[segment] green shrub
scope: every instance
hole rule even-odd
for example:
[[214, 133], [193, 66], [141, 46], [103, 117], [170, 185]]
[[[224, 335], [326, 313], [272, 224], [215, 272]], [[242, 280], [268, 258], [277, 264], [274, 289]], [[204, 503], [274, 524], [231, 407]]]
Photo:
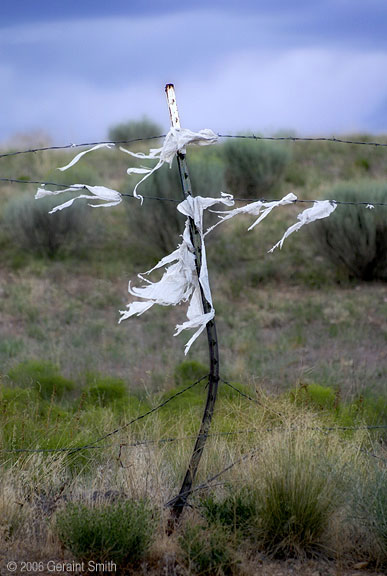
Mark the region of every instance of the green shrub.
[[249, 527], [252, 520], [257, 514], [257, 500], [254, 492], [247, 487], [245, 487], [240, 490], [235, 491], [235, 488], [230, 487], [223, 498], [216, 497], [214, 494], [211, 494], [201, 500], [202, 509], [205, 517], [210, 524], [219, 524], [234, 531], [240, 530], [245, 532]]
[[145, 116], [139, 120], [131, 120], [125, 123], [121, 123], [111, 127], [109, 130], [108, 137], [110, 141], [125, 141], [140, 138], [147, 138], [161, 135], [163, 131], [159, 124], [156, 123]]
[[284, 146], [272, 143], [247, 140], [237, 140], [227, 142], [223, 147], [225, 166], [225, 174], [227, 190], [237, 197], [250, 198], [258, 198], [273, 192], [275, 185], [279, 183], [283, 176], [287, 165], [290, 159], [289, 148]]
[[263, 488], [256, 494], [260, 498], [259, 509], [259, 518], [253, 533], [266, 551], [276, 556], [309, 555], [321, 550], [323, 546], [324, 536], [337, 501], [334, 485], [329, 470], [321, 460], [321, 455], [309, 449], [294, 446], [289, 441], [274, 450], [270, 462], [263, 471]]
[[[373, 280], [387, 280], [387, 226], [385, 210], [378, 208], [368, 209], [364, 206], [338, 206], [334, 213], [328, 218], [321, 220], [314, 225], [313, 232], [315, 238], [329, 259], [337, 266], [345, 270], [349, 276], [368, 281]], [[326, 196], [339, 201], [387, 202], [387, 183], [368, 181], [361, 182], [346, 182], [334, 187]]]
[[187, 567], [190, 574], [205, 575], [229, 575], [234, 573], [235, 562], [229, 540], [228, 535], [219, 527], [208, 528], [207, 526], [187, 526], [180, 537], [179, 542], [183, 555], [183, 562]]
[[34, 389], [28, 389], [17, 387], [8, 388], [8, 387], [2, 386], [0, 390], [0, 406], [4, 414], [9, 418], [16, 415], [20, 415], [23, 410], [28, 406], [30, 410], [30, 415], [33, 410], [39, 403], [40, 398], [37, 391]]
[[321, 410], [326, 410], [330, 411], [335, 409], [338, 405], [339, 397], [333, 388], [313, 383], [309, 384], [303, 384], [295, 390], [290, 392], [291, 399], [298, 404], [303, 405]]
[[18, 385], [24, 387], [31, 387], [37, 390], [43, 399], [49, 400], [53, 395], [58, 398], [62, 398], [67, 394], [74, 390], [75, 386], [74, 382], [65, 378], [61, 375], [57, 366], [48, 362], [43, 362], [36, 360], [30, 360], [19, 364], [9, 371], [8, 375], [11, 380]]
[[102, 406], [107, 406], [125, 403], [128, 399], [128, 392], [126, 383], [121, 379], [89, 374], [87, 378], [89, 384], [86, 390], [87, 401]]
[[208, 368], [204, 365], [197, 361], [185, 361], [176, 366], [174, 374], [175, 382], [176, 386], [186, 386], [198, 380], [204, 376], [209, 372]]
[[60, 197], [48, 197], [36, 200], [31, 195], [12, 198], [6, 206], [3, 217], [3, 222], [8, 234], [20, 248], [26, 251], [51, 258], [55, 258], [58, 254], [76, 250], [82, 245], [82, 237], [84, 237], [87, 226], [87, 208], [84, 203], [50, 214], [49, 211], [60, 202], [64, 202], [72, 196], [66, 194]]
[[57, 534], [63, 546], [71, 552], [77, 560], [84, 561], [92, 560], [98, 562], [112, 561], [123, 566], [136, 563], [144, 557], [151, 543], [155, 527], [150, 506], [144, 501], [120, 501], [113, 504], [105, 504], [92, 507], [85, 504], [70, 504], [57, 515], [56, 526]]

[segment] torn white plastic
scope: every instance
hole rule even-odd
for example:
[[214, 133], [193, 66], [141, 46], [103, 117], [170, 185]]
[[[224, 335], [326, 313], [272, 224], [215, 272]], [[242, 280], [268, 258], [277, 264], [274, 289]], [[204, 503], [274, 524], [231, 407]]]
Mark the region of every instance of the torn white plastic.
[[314, 221], [325, 218], [329, 216], [334, 212], [337, 207], [337, 204], [333, 202], [328, 200], [322, 201], [316, 201], [311, 208], [306, 209], [302, 213], [298, 214], [297, 218], [299, 221], [287, 229], [281, 240], [268, 251], [271, 253], [278, 247], [281, 249], [285, 239], [289, 236], [294, 232], [298, 231], [301, 227]]
[[[187, 216], [182, 242], [175, 251], [165, 257], [153, 268], [145, 273], [147, 276], [156, 269], [167, 267], [159, 282], [152, 282], [140, 275], [139, 278], [143, 281], [144, 285], [140, 287], [131, 287], [129, 282], [128, 293], [145, 300], [142, 302], [136, 301], [128, 305], [126, 311], [120, 311], [121, 315], [120, 322], [134, 315], [140, 315], [155, 304], [159, 304], [164, 306], [175, 305], [189, 301], [187, 313], [187, 321], [177, 326], [175, 336], [185, 329], [195, 329], [196, 331], [185, 346], [185, 354], [187, 354], [191, 346], [203, 331], [208, 323], [215, 315], [209, 283], [203, 229], [203, 213], [205, 209], [219, 202], [229, 206], [233, 204], [232, 196], [223, 194], [221, 198], [215, 198], [189, 197], [178, 206], [178, 210]], [[201, 267], [199, 279], [197, 274], [194, 250], [190, 236], [190, 227], [189, 218], [193, 219], [201, 237]], [[200, 287], [210, 307], [210, 311], [204, 314]]]
[[291, 193], [281, 199], [281, 200], [269, 202], [261, 201], [254, 202], [230, 211], [212, 211], [215, 213], [219, 214], [220, 221], [207, 230], [206, 235], [223, 222], [230, 219], [239, 214], [249, 214], [259, 216], [257, 219], [248, 229], [250, 231], [265, 218], [268, 216], [273, 209], [279, 206], [287, 205], [293, 203], [297, 200], [297, 196]]
[[371, 210], [375, 208], [376, 207], [372, 204], [367, 204], [366, 208]]
[[49, 213], [51, 214], [68, 207], [72, 205], [74, 201], [78, 199], [101, 200], [103, 203], [96, 204], [88, 203], [90, 207], [109, 207], [118, 205], [122, 200], [122, 196], [118, 191], [101, 186], [92, 186], [81, 184], [75, 184], [63, 190], [52, 191], [45, 188], [38, 188], [38, 189], [35, 195], [35, 199], [39, 199], [48, 196], [57, 195], [68, 192], [78, 192], [83, 189], [88, 190], [92, 195], [81, 194], [53, 208]]
[[70, 163], [63, 167], [59, 167], [58, 170], [63, 171], [67, 170], [68, 169], [74, 165], [86, 154], [101, 148], [111, 148], [115, 146], [115, 144], [113, 143], [102, 143], [80, 153], [74, 157]]
[[136, 193], [140, 184], [146, 180], [154, 172], [162, 167], [164, 163], [168, 163], [171, 168], [174, 156], [180, 151], [185, 153], [185, 146], [191, 144], [200, 146], [213, 144], [218, 140], [218, 136], [211, 129], [203, 129], [198, 132], [194, 132], [188, 129], [181, 129], [171, 128], [166, 136], [162, 148], [150, 149], [149, 154], [132, 152], [120, 146], [120, 150], [136, 158], [145, 159], [157, 159], [158, 163], [152, 168], [128, 168], [127, 174], [146, 174], [136, 185], [133, 191], [134, 196], [142, 200], [142, 196]]
[[208, 272], [206, 257], [206, 252], [204, 240], [203, 223], [203, 214], [205, 210], [217, 203], [221, 203], [227, 206], [232, 206], [234, 203], [233, 196], [229, 194], [221, 193], [221, 198], [214, 198], [197, 196], [195, 197], [189, 196], [181, 203], [176, 207], [180, 212], [186, 216], [192, 218], [199, 233], [201, 238], [201, 267], [199, 280], [203, 290], [206, 300], [212, 305], [212, 299], [209, 285]]

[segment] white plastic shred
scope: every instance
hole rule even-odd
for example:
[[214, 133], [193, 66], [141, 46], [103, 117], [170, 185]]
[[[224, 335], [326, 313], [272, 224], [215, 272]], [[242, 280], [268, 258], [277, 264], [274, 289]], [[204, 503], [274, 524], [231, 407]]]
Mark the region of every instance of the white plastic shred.
[[366, 208], [371, 210], [375, 208], [375, 206], [371, 204], [367, 204]]
[[76, 164], [80, 159], [82, 157], [86, 154], [101, 148], [111, 148], [115, 146], [115, 144], [111, 143], [103, 143], [95, 146], [76, 155], [70, 163], [63, 167], [59, 167], [58, 170], [63, 171], [64, 171]]
[[166, 136], [161, 148], [150, 149], [149, 153], [147, 154], [141, 152], [137, 153], [132, 152], [120, 146], [120, 150], [136, 158], [145, 159], [157, 159], [158, 162], [154, 168], [128, 168], [127, 174], [146, 174], [136, 185], [133, 192], [134, 196], [142, 200], [142, 196], [137, 193], [137, 189], [141, 183], [145, 181], [151, 174], [162, 167], [164, 163], [168, 163], [171, 168], [173, 159], [178, 151], [185, 153], [185, 146], [189, 144], [200, 145], [198, 146], [214, 144], [219, 138], [211, 129], [203, 129], [198, 132], [194, 132], [188, 129], [181, 129], [171, 128]]
[[[187, 321], [177, 326], [175, 336], [185, 329], [195, 329], [195, 332], [185, 347], [185, 354], [187, 354], [191, 346], [205, 328], [207, 324], [215, 315], [209, 283], [203, 229], [203, 211], [218, 202], [228, 205], [232, 205], [233, 201], [230, 195], [223, 194], [221, 198], [189, 197], [178, 205], [178, 210], [187, 216], [182, 242], [175, 251], [160, 260], [156, 266], [144, 274], [148, 275], [157, 268], [167, 267], [160, 281], [153, 283], [140, 274], [139, 276], [144, 285], [140, 287], [132, 287], [129, 282], [128, 292], [134, 296], [142, 298], [144, 302], [135, 301], [129, 304], [126, 311], [120, 311], [121, 315], [120, 322], [134, 315], [140, 315], [155, 304], [159, 304], [164, 306], [175, 305], [189, 301], [187, 313]], [[202, 258], [200, 274], [198, 279], [195, 260], [194, 248], [191, 241], [189, 218], [193, 219], [201, 237]], [[204, 313], [200, 286], [211, 308], [209, 313]]]
[[297, 218], [299, 221], [287, 229], [281, 240], [268, 251], [271, 253], [278, 247], [281, 249], [285, 239], [294, 232], [298, 231], [301, 227], [314, 221], [328, 217], [337, 208], [337, 204], [333, 202], [328, 200], [322, 201], [316, 201], [311, 208], [306, 209], [302, 213], [298, 214]]
[[98, 200], [102, 200], [104, 203], [94, 204], [89, 203], [90, 206], [95, 207], [109, 207], [118, 205], [122, 200], [122, 196], [118, 191], [101, 186], [92, 186], [80, 184], [75, 184], [63, 190], [51, 191], [42, 187], [38, 189], [35, 195], [35, 199], [39, 199], [47, 196], [56, 195], [68, 192], [78, 192], [83, 189], [87, 190], [92, 194], [90, 195], [81, 194], [53, 208], [49, 213], [51, 214], [68, 207], [72, 205], [75, 200], [79, 199]]
[[297, 200], [297, 196], [291, 193], [281, 199], [281, 200], [269, 202], [261, 201], [254, 202], [230, 211], [215, 211], [213, 212], [219, 214], [220, 221], [207, 230], [206, 235], [217, 226], [223, 222], [230, 219], [239, 214], [249, 214], [259, 216], [255, 222], [248, 228], [249, 232], [253, 228], [269, 215], [272, 210], [277, 207], [293, 203]]

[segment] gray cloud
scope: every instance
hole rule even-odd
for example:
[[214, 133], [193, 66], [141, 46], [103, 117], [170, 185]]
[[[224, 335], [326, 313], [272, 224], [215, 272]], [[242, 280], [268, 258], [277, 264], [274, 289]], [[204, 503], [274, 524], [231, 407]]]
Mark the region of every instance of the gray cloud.
[[86, 18], [21, 23], [7, 26], [0, 31], [0, 76], [2, 80], [2, 101], [8, 112], [3, 118], [1, 139], [15, 132], [42, 128], [51, 132], [57, 141], [103, 138], [110, 124], [146, 113], [166, 126], [168, 117], [164, 100], [163, 85], [172, 81], [177, 87], [183, 121], [192, 128], [201, 128], [206, 125], [218, 131], [245, 129], [273, 131], [283, 128], [322, 133], [372, 129], [387, 130], [385, 103], [387, 99], [387, 84], [382, 73], [387, 63], [387, 42], [383, 31], [387, 11], [375, 0], [365, 3], [341, 1], [301, 2], [290, 3], [278, 0], [272, 4], [244, 2], [237, 11], [235, 2], [222, 2], [221, 12], [213, 2], [210, 9], [204, 8], [204, 2], [195, 3], [195, 9], [173, 12], [157, 12], [136, 1], [130, 17]]

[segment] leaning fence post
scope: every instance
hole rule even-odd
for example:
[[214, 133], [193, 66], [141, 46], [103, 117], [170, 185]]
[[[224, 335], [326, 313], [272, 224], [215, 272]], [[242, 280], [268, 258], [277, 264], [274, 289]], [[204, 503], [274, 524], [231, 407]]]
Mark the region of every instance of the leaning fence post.
[[[219, 361], [218, 342], [215, 321], [213, 318], [206, 324], [210, 367], [207, 398], [201, 424], [192, 455], [179, 493], [171, 502], [171, 517], [169, 525], [170, 534], [183, 511], [191, 491], [208, 434], [214, 410], [217, 394], [219, 379]], [[186, 159], [185, 151], [178, 151], [177, 160], [183, 195], [184, 199], [192, 195], [191, 184]], [[181, 129], [173, 83], [165, 87], [172, 128]], [[200, 234], [195, 225], [194, 221], [190, 218], [190, 235], [196, 258], [196, 269], [199, 278], [201, 266], [201, 241]], [[210, 305], [207, 301], [200, 287], [204, 313], [208, 313], [212, 310]]]

